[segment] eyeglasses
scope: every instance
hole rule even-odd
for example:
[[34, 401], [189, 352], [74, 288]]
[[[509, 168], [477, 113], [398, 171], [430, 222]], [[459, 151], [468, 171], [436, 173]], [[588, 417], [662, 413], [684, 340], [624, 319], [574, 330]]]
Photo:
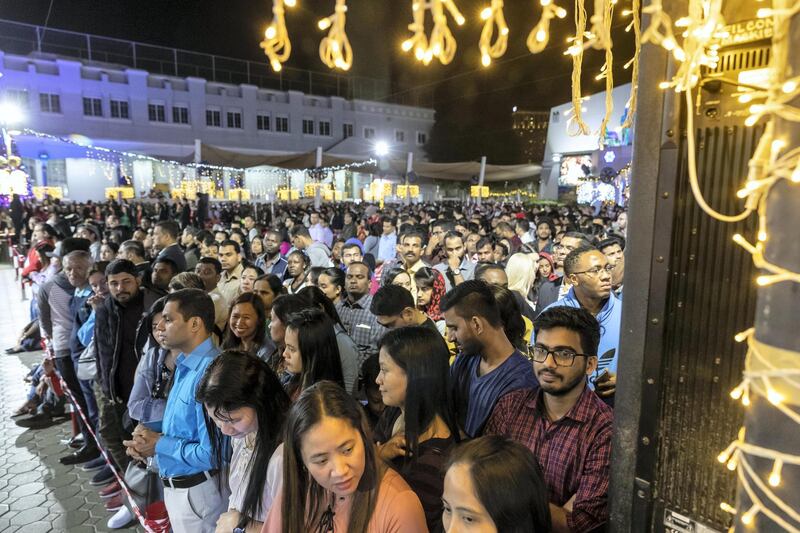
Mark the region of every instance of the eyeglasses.
[[537, 346], [532, 346], [528, 348], [528, 353], [527, 355], [529, 360], [538, 363], [544, 363], [551, 354], [557, 367], [571, 367], [574, 363], [575, 357], [590, 357], [589, 355], [577, 353], [571, 350], [564, 349], [560, 350], [549, 350], [545, 348]]
[[592, 276], [597, 276], [603, 271], [610, 274], [615, 270], [615, 266], [608, 263], [605, 267], [597, 266], [591, 269], [585, 271], [579, 272], [573, 272], [572, 274], [578, 275], [581, 274], [588, 274]]

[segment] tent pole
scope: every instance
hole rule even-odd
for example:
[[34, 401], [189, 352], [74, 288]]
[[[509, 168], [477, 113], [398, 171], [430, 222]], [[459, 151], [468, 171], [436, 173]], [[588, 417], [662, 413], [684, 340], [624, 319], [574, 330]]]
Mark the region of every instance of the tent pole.
[[480, 206], [482, 205], [482, 189], [484, 184], [485, 174], [486, 160], [487, 160], [486, 156], [482, 156], [481, 159], [480, 164], [478, 197], [477, 198], [477, 205]]
[[[315, 177], [315, 181], [317, 184], [315, 191], [314, 207], [318, 210], [321, 205], [321, 190], [322, 180]], [[317, 147], [315, 155], [315, 168], [319, 168], [322, 167], [322, 147]]]
[[406, 191], [404, 204], [407, 206], [410, 204], [410, 195], [408, 174], [413, 171], [413, 152], [408, 152], [407, 157], [407, 161], [405, 181], [406, 188], [405, 191]]

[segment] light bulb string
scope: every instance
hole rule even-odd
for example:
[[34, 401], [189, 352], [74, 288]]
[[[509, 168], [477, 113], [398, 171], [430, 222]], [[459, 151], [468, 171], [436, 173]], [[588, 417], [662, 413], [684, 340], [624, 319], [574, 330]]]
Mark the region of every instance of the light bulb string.
[[260, 46], [269, 59], [272, 67], [276, 72], [282, 70], [282, 63], [286, 62], [289, 58], [291, 53], [291, 43], [285, 21], [285, 9], [284, 4], [285, 0], [273, 0], [273, 19], [265, 32], [265, 37]]
[[586, 31], [586, 17], [585, 0], [575, 0], [575, 9], [574, 18], [576, 31], [574, 36], [568, 40], [572, 43], [566, 53], [572, 56], [573, 65], [572, 78], [572, 116], [568, 119], [567, 132], [569, 136], [590, 135], [591, 129], [582, 118], [582, 103], [581, 80], [583, 58], [584, 48], [583, 44]]
[[[488, 60], [485, 58], [495, 59], [500, 57], [506, 52], [508, 43], [509, 31], [503, 11], [504, 5], [504, 0], [492, 0], [489, 9], [489, 14], [484, 23], [481, 33], [479, 43], [479, 49], [481, 53], [484, 66], [488, 66]], [[495, 27], [498, 29], [495, 33]], [[494, 37], [494, 43], [491, 42]]]
[[635, 45], [633, 57], [624, 66], [625, 70], [631, 66], [631, 90], [629, 99], [626, 105], [627, 113], [625, 120], [621, 126], [623, 130], [633, 126], [635, 112], [638, 100], [638, 83], [640, 64], [640, 55], [642, 38], [641, 25], [641, 0], [632, 0], [632, 5], [631, 14], [632, 20], [630, 25], [626, 28], [626, 32], [632, 28], [634, 32], [634, 37]]
[[753, 503], [758, 506], [759, 512], [763, 513], [777, 523], [789, 531], [796, 532], [800, 532], [800, 530], [785, 520], [779, 515], [770, 510], [752, 489], [749, 481], [750, 479], [763, 494], [784, 513], [793, 520], [800, 523], [800, 515], [779, 497], [762, 481], [757, 473], [749, 462], [746, 456], [742, 455], [739, 458], [739, 464], [741, 467], [738, 471], [738, 477], [742, 481], [742, 485]]
[[542, 7], [542, 14], [540, 19], [529, 34], [526, 43], [529, 50], [532, 54], [540, 53], [546, 48], [549, 41], [550, 34], [549, 30], [551, 21], [555, 18], [564, 18], [566, 15], [566, 10], [556, 5], [553, 0], [540, 0]]
[[351, 44], [345, 30], [347, 6], [345, 0], [336, 0], [335, 13], [320, 22], [319, 27], [323, 29], [325, 25], [329, 24], [330, 28], [327, 36], [320, 41], [319, 54], [321, 59], [325, 65], [332, 69], [337, 68], [347, 71], [351, 68], [353, 59], [353, 53]]

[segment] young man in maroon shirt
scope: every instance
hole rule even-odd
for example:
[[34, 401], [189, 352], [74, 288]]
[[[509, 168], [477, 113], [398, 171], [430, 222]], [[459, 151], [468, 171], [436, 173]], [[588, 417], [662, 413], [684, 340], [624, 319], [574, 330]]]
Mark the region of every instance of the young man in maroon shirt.
[[541, 313], [534, 323], [535, 339], [530, 351], [534, 372], [540, 383], [539, 390], [520, 390], [507, 394], [497, 404], [486, 426], [485, 433], [502, 435], [522, 443], [532, 450], [543, 471], [549, 494], [553, 532], [588, 532], [598, 530], [608, 521], [608, 495], [613, 411], [588, 387], [587, 379], [597, 369], [597, 351], [601, 331], [597, 321], [585, 308], [553, 307]]

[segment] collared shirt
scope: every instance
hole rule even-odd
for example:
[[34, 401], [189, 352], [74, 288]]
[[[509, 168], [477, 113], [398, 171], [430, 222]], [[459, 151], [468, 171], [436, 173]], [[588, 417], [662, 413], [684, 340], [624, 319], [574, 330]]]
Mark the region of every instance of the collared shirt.
[[[448, 262], [443, 262], [434, 266], [435, 269], [441, 272], [445, 280], [446, 291], [450, 291], [455, 285], [455, 276], [450, 272], [450, 268]], [[470, 280], [474, 278], [474, 273], [476, 265], [465, 256], [462, 261], [459, 267], [459, 271], [464, 280]]]
[[274, 259], [268, 259], [266, 254], [263, 254], [256, 259], [255, 266], [259, 267], [266, 273], [270, 273], [277, 276], [282, 280], [288, 264], [286, 259], [279, 253], [277, 253]]
[[360, 355], [359, 366], [370, 356], [378, 353], [378, 343], [381, 337], [387, 330], [378, 323], [376, 316], [369, 312], [373, 295], [367, 294], [354, 303], [350, 303], [348, 299], [343, 300], [336, 304], [336, 309], [347, 332], [356, 344]]
[[332, 244], [333, 238], [333, 234], [330, 228], [318, 223], [309, 227], [309, 233], [311, 237], [314, 241], [320, 242], [324, 244], [330, 248]]
[[378, 254], [377, 260], [382, 261], [387, 261], [395, 258], [397, 253], [396, 248], [397, 240], [397, 236], [395, 232], [388, 235], [381, 235], [380, 240], [379, 238]]
[[173, 385], [168, 397], [162, 424], [163, 434], [156, 444], [155, 451], [161, 477], [170, 477], [190, 475], [218, 468], [213, 461], [210, 442], [205, 421], [203, 405], [195, 400], [196, 389], [206, 369], [220, 352], [209, 337], [189, 354], [182, 353], [177, 356]]
[[241, 263], [231, 272], [223, 271], [217, 287], [228, 303], [232, 302], [240, 293], [241, 276], [244, 269], [243, 265]]
[[574, 495], [573, 511], [566, 514], [569, 530], [577, 532], [591, 531], [608, 521], [608, 499], [613, 411], [586, 386], [577, 402], [567, 414], [559, 420], [551, 421], [547, 415], [543, 399], [543, 391], [521, 390], [508, 394], [499, 400], [486, 427], [486, 434], [501, 435], [521, 443], [532, 450], [543, 472], [548, 489], [550, 502], [562, 508]]

